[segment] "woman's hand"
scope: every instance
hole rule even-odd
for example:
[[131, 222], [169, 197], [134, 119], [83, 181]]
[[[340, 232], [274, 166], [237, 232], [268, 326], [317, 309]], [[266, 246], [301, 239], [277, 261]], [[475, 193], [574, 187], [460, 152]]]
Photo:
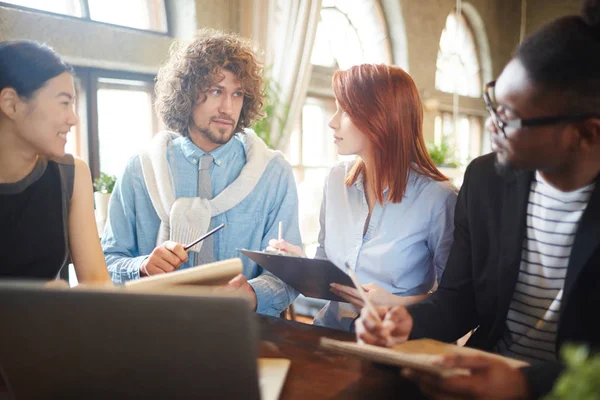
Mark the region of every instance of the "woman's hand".
[[[367, 298], [368, 298], [374, 306], [393, 306], [402, 305], [404, 306], [418, 302], [423, 300], [429, 296], [429, 294], [406, 296], [395, 295], [389, 292], [375, 283], [369, 283], [362, 286]], [[349, 302], [358, 310], [366, 306], [360, 295], [357, 289], [348, 286], [332, 283], [330, 286], [333, 293], [343, 298]]]
[[[362, 286], [367, 298], [370, 300], [373, 305], [393, 305], [398, 303], [398, 298], [402, 296], [393, 295], [375, 283], [369, 283]], [[332, 283], [330, 286], [333, 293], [343, 298], [349, 302], [358, 310], [362, 309], [365, 305], [357, 289], [348, 286]]]
[[280, 252], [284, 254], [301, 257], [306, 257], [306, 256], [302, 248], [294, 245], [283, 240], [271, 239], [268, 246], [265, 251], [274, 252]]

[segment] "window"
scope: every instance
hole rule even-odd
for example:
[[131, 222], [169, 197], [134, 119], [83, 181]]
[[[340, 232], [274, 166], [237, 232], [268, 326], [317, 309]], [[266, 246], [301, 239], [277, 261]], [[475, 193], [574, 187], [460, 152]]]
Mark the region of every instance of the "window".
[[391, 51], [384, 17], [378, 2], [374, 0], [325, 0], [322, 5], [321, 18], [317, 28], [317, 32], [311, 60], [313, 64], [335, 69], [345, 69], [351, 66], [365, 62], [382, 63], [391, 63]]
[[[153, 104], [154, 76], [124, 72], [100, 70], [91, 68], [75, 67], [76, 108], [80, 123], [72, 128], [67, 137], [66, 152], [83, 158], [89, 164], [94, 179], [102, 172], [112, 175], [120, 176], [130, 158], [144, 149], [155, 133], [164, 128], [154, 112]], [[77, 276], [71, 263], [67, 272], [62, 275], [74, 287], [77, 283]]]
[[[444, 140], [454, 152], [456, 162], [463, 166], [467, 164], [474, 158], [490, 149], [483, 137], [483, 119], [486, 114], [481, 98], [482, 90], [482, 70], [480, 66], [479, 50], [476, 38], [469, 22], [462, 13], [458, 13], [454, 10], [447, 17], [445, 27], [441, 35], [436, 65], [435, 87], [440, 91], [455, 94], [451, 104], [443, 104], [440, 108], [435, 120], [434, 131], [434, 143], [439, 146]], [[460, 184], [462, 176], [454, 182]], [[463, 108], [458, 108], [459, 104], [466, 104]], [[478, 42], [484, 45], [485, 41], [481, 40]]]
[[76, 68], [77, 109], [80, 120], [80, 124], [72, 129], [68, 137], [66, 150], [85, 159], [88, 163], [95, 179], [102, 172], [118, 176], [123, 172], [129, 158], [143, 150], [154, 134], [164, 128], [154, 112], [153, 103], [154, 76], [150, 75], [82, 68]]
[[118, 176], [122, 173], [129, 159], [143, 150], [156, 131], [157, 122], [154, 116], [152, 96], [153, 85], [149, 82], [120, 80], [107, 78], [99, 78], [98, 83], [97, 97], [98, 121], [99, 167], [101, 172]]
[[435, 85], [438, 90], [450, 93], [457, 93], [464, 96], [477, 97], [481, 97], [482, 84], [480, 64], [478, 58], [473, 33], [471, 29], [463, 15], [459, 15], [454, 11], [447, 16], [446, 25], [441, 35], [439, 48], [436, 65], [436, 72]]
[[[478, 116], [472, 116], [465, 114], [459, 114], [455, 125], [453, 114], [449, 112], [442, 112], [435, 120], [434, 135], [436, 143], [440, 143], [445, 139], [449, 146], [455, 151], [457, 160], [462, 165], [466, 165], [474, 158], [485, 152], [486, 148], [482, 140], [482, 118]], [[456, 129], [457, 135], [453, 136]]]
[[31, 8], [43, 11], [78, 17], [83, 17], [82, 9], [80, 0], [55, 0], [51, 1], [45, 0], [3, 0], [4, 2], [27, 8]]
[[164, 0], [87, 0], [89, 9], [90, 18], [95, 21], [130, 27], [145, 30], [151, 30], [161, 32], [167, 32], [166, 16]]
[[354, 156], [339, 156], [333, 141], [333, 132], [328, 126], [329, 121], [335, 112], [336, 107], [331, 82], [333, 72], [338, 69], [346, 69], [353, 65], [367, 62], [378, 63], [392, 63], [391, 50], [382, 10], [377, 0], [323, 0], [322, 7], [311, 59], [313, 71], [301, 117], [284, 150], [287, 159], [291, 162], [298, 187], [300, 228], [307, 256], [313, 256], [316, 249], [319, 230], [319, 217], [324, 180], [329, 170], [336, 162], [346, 159], [352, 159]]
[[167, 26], [165, 0], [51, 0], [4, 0], [4, 2], [18, 6], [80, 18], [100, 22], [144, 30], [167, 33]]
[[330, 98], [308, 97], [303, 107], [300, 124], [291, 135], [286, 152], [292, 165], [298, 187], [300, 226], [303, 240], [307, 251], [313, 256], [316, 250], [319, 228], [319, 217], [323, 186], [324, 181], [330, 167], [340, 159], [337, 153], [333, 140], [333, 132], [328, 126], [329, 121], [335, 112], [335, 104]]

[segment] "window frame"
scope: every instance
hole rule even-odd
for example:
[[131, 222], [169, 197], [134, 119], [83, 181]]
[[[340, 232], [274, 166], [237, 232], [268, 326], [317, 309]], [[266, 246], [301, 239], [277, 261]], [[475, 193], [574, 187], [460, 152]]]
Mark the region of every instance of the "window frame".
[[80, 2], [82, 13], [81, 17], [53, 12], [6, 2], [0, 0], [0, 7], [12, 8], [24, 11], [38, 13], [55, 17], [67, 18], [71, 20], [84, 21], [91, 23], [117, 28], [124, 29], [136, 32], [141, 32], [161, 36], [173, 37], [173, 34], [170, 22], [170, 14], [167, 0], [163, 0], [165, 15], [165, 32], [151, 29], [143, 29], [99, 21], [91, 19], [88, 4], [88, 0], [76, 0]]
[[[75, 75], [80, 81], [80, 87], [83, 92], [78, 94], [78, 97], [85, 98], [84, 116], [80, 116], [81, 124], [79, 132], [82, 135], [86, 135], [87, 141], [87, 149], [88, 163], [92, 175], [92, 179], [97, 179], [100, 175], [99, 123], [98, 106], [98, 99], [99, 79], [103, 78], [125, 80], [140, 81], [150, 83], [154, 87], [156, 75], [123, 71], [109, 70], [97, 68], [83, 67], [74, 66]], [[154, 115], [153, 123], [157, 128], [159, 125], [158, 116]], [[152, 96], [154, 104], [154, 90], [152, 90]], [[84, 127], [83, 123], [84, 119], [86, 123]]]

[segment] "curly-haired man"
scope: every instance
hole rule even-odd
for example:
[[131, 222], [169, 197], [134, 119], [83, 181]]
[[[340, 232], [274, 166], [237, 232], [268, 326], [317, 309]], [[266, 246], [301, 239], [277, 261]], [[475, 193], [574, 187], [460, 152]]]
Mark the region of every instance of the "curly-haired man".
[[[285, 239], [300, 245], [297, 192], [291, 167], [278, 152], [271, 151], [248, 127], [261, 116], [264, 100], [262, 68], [248, 42], [234, 35], [203, 29], [186, 46], [174, 46], [166, 64], [159, 72], [156, 85], [156, 109], [169, 130], [157, 134], [146, 151], [132, 158], [117, 183], [110, 202], [109, 215], [102, 242], [110, 274], [115, 283], [239, 256], [237, 248], [262, 249], [267, 247], [269, 238], [278, 236], [278, 222], [283, 221]], [[276, 316], [292, 302], [297, 292], [244, 257], [244, 273], [229, 283], [230, 289], [243, 291], [250, 295], [258, 312]], [[186, 252], [182, 245], [191, 242], [211, 228], [225, 222], [227, 227]]]

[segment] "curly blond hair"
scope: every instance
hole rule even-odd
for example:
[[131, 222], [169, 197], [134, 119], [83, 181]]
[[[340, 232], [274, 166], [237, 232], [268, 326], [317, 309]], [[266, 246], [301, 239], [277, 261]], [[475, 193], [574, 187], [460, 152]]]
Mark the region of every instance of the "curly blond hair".
[[258, 60], [249, 41], [236, 35], [209, 29], [202, 29], [197, 32], [190, 43], [177, 42], [172, 45], [167, 63], [159, 70], [155, 88], [156, 98], [155, 109], [169, 129], [187, 136], [190, 123], [197, 100], [208, 91], [211, 86], [223, 78], [219, 71], [223, 69], [230, 71], [240, 80], [244, 93], [243, 105], [235, 131], [239, 131], [251, 125], [257, 120], [262, 118], [265, 98], [263, 76], [262, 78], [263, 66]]

